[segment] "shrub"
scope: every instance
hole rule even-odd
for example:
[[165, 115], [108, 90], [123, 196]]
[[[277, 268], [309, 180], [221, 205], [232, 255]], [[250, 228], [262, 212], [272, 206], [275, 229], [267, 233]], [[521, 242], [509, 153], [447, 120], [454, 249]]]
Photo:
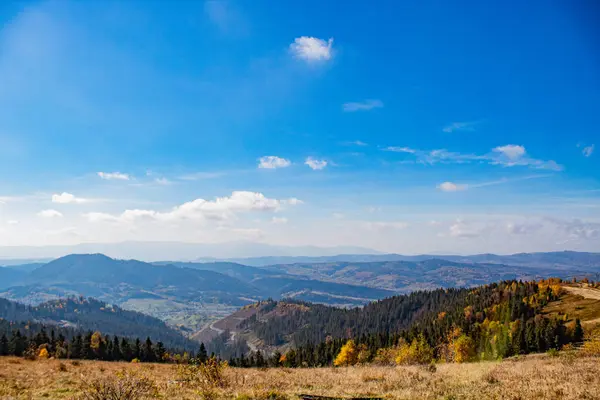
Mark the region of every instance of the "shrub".
[[557, 349], [551, 348], [545, 353], [550, 357], [558, 357], [559, 355], [559, 351]]
[[91, 382], [84, 382], [84, 388], [79, 400], [135, 400], [153, 397], [157, 396], [157, 389], [152, 381], [145, 377], [140, 377], [132, 373], [122, 372], [108, 377], [98, 378]]
[[67, 372], [67, 368], [65, 364], [61, 362], [60, 362], [58, 367], [58, 371], [61, 372]]
[[596, 338], [594, 338], [584, 342], [581, 348], [581, 352], [583, 355], [590, 356], [600, 356], [600, 339]]
[[454, 361], [458, 363], [468, 362], [473, 358], [475, 353], [474, 349], [475, 347], [474, 342], [472, 338], [466, 335], [462, 334], [453, 342], [454, 357]]
[[394, 365], [397, 355], [397, 347], [388, 347], [386, 348], [377, 349], [377, 353], [374, 359], [374, 363], [382, 365]]
[[32, 346], [31, 345], [23, 354], [23, 358], [27, 360], [33, 361], [37, 359], [37, 356], [38, 352], [36, 347]]
[[398, 347], [398, 351], [395, 362], [399, 365], [422, 364], [430, 364], [433, 360], [433, 350], [426, 341], [423, 335], [421, 335], [413, 340], [410, 345], [406, 342], [402, 341]]
[[72, 362], [71, 360], [71, 365], [76, 367], [81, 365], [81, 362], [77, 360], [73, 360]]
[[225, 371], [227, 367], [226, 363], [220, 361], [213, 357], [207, 360], [206, 362], [197, 364], [183, 364], [178, 366], [178, 374], [179, 380], [197, 385], [208, 395], [211, 390], [215, 388], [224, 388], [228, 386], [228, 381], [225, 375]]

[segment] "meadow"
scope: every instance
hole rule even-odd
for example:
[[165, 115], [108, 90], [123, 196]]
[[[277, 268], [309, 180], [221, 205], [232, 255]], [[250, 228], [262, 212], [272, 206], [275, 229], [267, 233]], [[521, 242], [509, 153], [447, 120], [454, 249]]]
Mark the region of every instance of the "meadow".
[[[0, 357], [0, 399], [135, 399], [152, 398], [175, 399], [297, 399], [299, 394], [306, 394], [336, 397], [380, 397], [388, 399], [600, 399], [600, 358], [579, 356], [574, 353], [561, 352], [558, 356], [540, 354], [494, 362], [482, 362], [459, 364], [438, 364], [434, 366], [363, 366], [339, 368], [301, 369], [274, 368], [270, 369], [254, 369], [224, 368], [218, 382], [189, 379], [189, 370], [176, 365], [64, 360], [29, 360], [13, 357]], [[109, 392], [114, 395], [114, 390], [122, 392], [120, 397], [107, 397]], [[129, 390], [129, 397], [122, 394]]]

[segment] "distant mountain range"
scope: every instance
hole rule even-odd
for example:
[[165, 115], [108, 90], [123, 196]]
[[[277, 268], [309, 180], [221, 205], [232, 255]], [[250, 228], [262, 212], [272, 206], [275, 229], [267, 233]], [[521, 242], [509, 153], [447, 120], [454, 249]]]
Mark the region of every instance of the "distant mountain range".
[[486, 263], [516, 265], [535, 266], [547, 268], [558, 267], [589, 267], [600, 266], [600, 253], [595, 253], [568, 251], [555, 252], [520, 253], [511, 255], [479, 254], [473, 255], [439, 255], [425, 254], [421, 255], [381, 254], [340, 254], [332, 256], [272, 256], [241, 258], [230, 258], [218, 260], [211, 258], [205, 258], [196, 260], [203, 262], [226, 261], [252, 266], [266, 266], [280, 264], [313, 263], [348, 262], [370, 262], [405, 261], [418, 262], [433, 259], [440, 259], [462, 263]]
[[589, 277], [597, 281], [600, 271], [600, 253], [556, 252], [518, 254], [506, 256], [487, 254], [468, 256], [430, 256], [374, 255], [370, 254], [317, 257], [264, 257], [240, 260], [250, 265], [226, 261], [208, 262], [191, 262], [169, 261], [149, 263], [135, 260], [119, 260], [100, 254], [69, 255], [46, 263], [31, 263], [0, 268], [0, 297], [35, 304], [67, 296], [93, 297], [126, 309], [145, 313], [162, 320], [186, 334], [192, 334], [216, 320], [228, 315], [243, 306], [260, 300], [289, 298], [323, 304], [346, 307], [365, 304], [400, 293], [444, 287], [469, 287], [502, 280], [518, 279], [527, 280], [551, 277]]
[[[48, 246], [0, 246], [0, 265], [7, 265], [14, 264], [13, 259], [28, 259], [27, 263], [48, 259], [58, 258], [70, 254], [88, 254], [101, 253], [114, 258], [123, 259], [136, 259], [146, 261], [163, 260], [167, 259], [181, 261], [195, 261], [201, 258], [211, 258], [215, 261], [221, 259], [236, 257], [257, 257], [266, 255], [277, 256], [332, 256], [338, 254], [378, 254], [379, 252], [367, 248], [351, 246], [322, 247], [312, 246], [278, 246], [261, 243], [240, 241], [220, 243], [146, 242], [129, 241], [116, 243], [85, 243], [74, 245]], [[9, 262], [2, 262], [3, 258]]]
[[266, 298], [279, 299], [285, 297], [321, 302], [333, 305], [348, 306], [363, 304], [376, 299], [392, 295], [396, 292], [379, 288], [316, 280], [305, 277], [232, 263], [147, 263], [135, 260], [117, 260], [101, 254], [68, 255], [45, 264], [4, 267], [0, 269], [0, 296], [31, 304], [35, 304], [67, 296], [85, 296], [120, 305], [125, 308], [146, 313], [164, 320], [183, 329], [197, 329], [212, 319], [226, 315], [244, 305]]

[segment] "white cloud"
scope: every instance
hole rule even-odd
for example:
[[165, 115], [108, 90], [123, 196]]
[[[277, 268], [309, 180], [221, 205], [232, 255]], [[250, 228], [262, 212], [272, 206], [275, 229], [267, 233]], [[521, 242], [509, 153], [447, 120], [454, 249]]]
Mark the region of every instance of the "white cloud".
[[318, 160], [311, 157], [308, 157], [305, 161], [305, 165], [309, 166], [311, 169], [316, 170], [321, 170], [325, 168], [328, 164], [329, 163], [325, 160]]
[[289, 48], [294, 57], [305, 60], [309, 62], [324, 61], [330, 60], [333, 55], [332, 47], [333, 45], [333, 38], [331, 38], [327, 41], [313, 37], [302, 36], [294, 40], [294, 43], [290, 44]]
[[17, 220], [8, 220], [6, 223], [9, 225], [15, 225], [19, 224], [19, 221]]
[[593, 154], [595, 146], [594, 144], [587, 146], [583, 148], [582, 153], [585, 157], [589, 157]]
[[235, 218], [237, 213], [258, 211], [267, 212], [277, 212], [286, 205], [297, 205], [303, 203], [295, 197], [281, 200], [268, 198], [261, 193], [245, 191], [234, 191], [230, 197], [219, 197], [212, 201], [208, 201], [204, 199], [197, 199], [180, 205], [167, 212], [161, 212], [153, 210], [142, 210], [138, 209], [128, 210], [118, 215], [95, 212], [83, 214], [90, 222], [132, 222], [142, 219], [161, 221], [194, 220], [211, 220], [222, 221]]
[[557, 228], [567, 234], [569, 238], [577, 240], [587, 240], [600, 238], [600, 223], [598, 222], [583, 221], [579, 219], [567, 220], [561, 220], [552, 218], [548, 218], [547, 220], [556, 224]]
[[291, 164], [290, 160], [282, 158], [275, 156], [262, 156], [259, 160], [258, 168], [265, 169], [272, 169], [289, 167]]
[[469, 122], [455, 122], [448, 125], [443, 128], [442, 130], [447, 133], [451, 133], [457, 131], [473, 131], [475, 130], [475, 126], [481, 122], [479, 121], [471, 121]]
[[457, 184], [450, 182], [443, 182], [442, 184], [438, 185], [438, 189], [439, 189], [445, 192], [453, 192], [466, 190], [468, 189], [468, 185], [464, 184]]
[[376, 99], [369, 99], [362, 102], [350, 102], [343, 104], [343, 111], [347, 112], [366, 111], [371, 110], [377, 108], [383, 108], [383, 101]]
[[286, 224], [288, 221], [288, 219], [284, 217], [273, 217], [271, 220], [272, 223], [275, 224]]
[[413, 154], [417, 153], [417, 150], [407, 147], [402, 147], [391, 146], [387, 147], [383, 150], [394, 152], [406, 153]]
[[349, 143], [357, 146], [368, 146], [368, 144], [359, 140], [354, 141]]
[[473, 227], [459, 219], [453, 224], [449, 228], [449, 233], [451, 237], [469, 238], [473, 238], [477, 237], [481, 235], [481, 231]]
[[127, 174], [122, 173], [118, 172], [106, 173], [108, 172], [98, 172], [97, 175], [101, 178], [107, 180], [130, 180], [130, 176]]
[[37, 215], [44, 218], [50, 218], [63, 217], [63, 214], [58, 211], [52, 209], [48, 209], [46, 210], [40, 211]]
[[64, 204], [69, 204], [73, 203], [78, 204], [84, 203], [88, 201], [87, 199], [77, 197], [72, 194], [65, 192], [61, 193], [63, 194], [56, 194], [52, 195], [52, 201], [53, 203]]
[[541, 169], [557, 171], [561, 171], [564, 167], [552, 160], [541, 160], [532, 158], [528, 156], [523, 146], [511, 144], [494, 148], [489, 153], [480, 155], [469, 153], [461, 153], [449, 151], [445, 149], [422, 150], [405, 147], [390, 146], [382, 150], [387, 151], [412, 154], [415, 158], [416, 162], [424, 164], [453, 164], [486, 163], [492, 165], [498, 165], [508, 167], [522, 166], [534, 169]]
[[502, 154], [511, 160], [517, 160], [523, 156], [524, 156], [526, 152], [524, 147], [519, 145], [515, 145], [509, 144], [511, 145], [500, 146], [493, 149], [494, 152], [497, 152]]
[[340, 213], [336, 212], [332, 214], [332, 217], [335, 219], [344, 219], [345, 217], [346, 216], [342, 213]]

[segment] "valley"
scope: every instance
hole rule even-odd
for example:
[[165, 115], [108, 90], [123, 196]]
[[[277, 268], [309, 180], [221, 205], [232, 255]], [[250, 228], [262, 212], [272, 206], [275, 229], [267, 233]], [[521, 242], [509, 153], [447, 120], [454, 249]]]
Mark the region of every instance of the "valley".
[[[344, 308], [359, 306], [393, 295], [421, 290], [432, 290], [442, 287], [469, 287], [502, 280], [535, 280], [553, 276], [563, 278], [577, 277], [594, 279], [600, 273], [600, 255], [592, 253], [559, 252], [547, 253], [518, 254], [510, 256], [481, 255], [467, 256], [444, 256], [448, 259], [430, 256], [372, 255], [348, 255], [317, 257], [268, 257], [238, 260], [255, 266], [230, 261], [186, 262], [177, 261], [145, 262], [133, 260], [118, 260], [99, 254], [70, 255], [46, 263], [40, 262], [19, 265], [16, 260], [10, 260], [10, 266], [0, 268], [0, 296], [28, 304], [37, 304], [69, 296], [92, 297], [128, 310], [140, 312], [161, 319], [184, 335], [197, 338], [205, 337], [210, 324], [235, 313], [242, 307], [270, 298], [277, 300], [286, 298]], [[293, 263], [263, 265], [268, 261], [287, 261]]]

